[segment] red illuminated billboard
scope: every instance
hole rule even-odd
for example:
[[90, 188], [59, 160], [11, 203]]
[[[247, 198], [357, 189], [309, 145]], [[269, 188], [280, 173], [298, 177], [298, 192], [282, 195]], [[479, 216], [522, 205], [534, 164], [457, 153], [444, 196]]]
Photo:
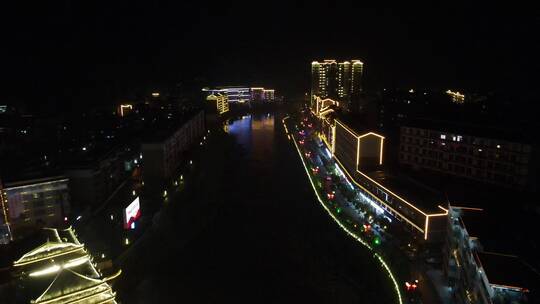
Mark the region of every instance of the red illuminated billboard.
[[126, 229], [130, 229], [132, 225], [141, 215], [140, 208], [140, 204], [139, 197], [136, 197], [128, 206], [124, 211], [124, 228]]

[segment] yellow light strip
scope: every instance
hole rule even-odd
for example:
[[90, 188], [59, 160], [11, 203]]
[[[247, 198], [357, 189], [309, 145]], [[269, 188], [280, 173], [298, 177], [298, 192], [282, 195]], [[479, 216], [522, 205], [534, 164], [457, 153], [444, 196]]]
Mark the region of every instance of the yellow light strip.
[[88, 255], [79, 258], [73, 259], [69, 261], [62, 266], [64, 268], [69, 268], [78, 266], [83, 264], [88, 261], [89, 261], [89, 259]]
[[33, 272], [29, 274], [29, 276], [34, 277], [42, 276], [45, 275], [58, 272], [62, 269], [65, 269], [75, 267], [83, 264], [89, 261], [89, 256], [87, 255], [74, 259], [73, 259], [62, 265], [59, 265], [55, 264], [52, 266], [39, 270]]
[[[91, 286], [88, 287], [78, 291], [67, 294], [44, 301], [40, 301], [39, 304], [44, 304], [56, 302], [70, 297], [73, 297], [79, 294], [84, 293], [92, 289], [96, 289], [100, 287], [100, 286], [104, 284], [107, 285], [107, 289], [104, 290], [100, 292], [92, 294], [92, 296], [101, 294], [101, 293], [109, 291], [112, 292], [112, 290], [108, 284], [104, 282], [102, 282], [102, 283]], [[94, 280], [96, 279], [91, 279]]]
[[58, 265], [54, 265], [49, 267], [48, 267], [41, 270], [35, 271], [29, 274], [30, 277], [36, 277], [54, 273], [58, 272], [62, 267]]
[[19, 261], [14, 262], [14, 267], [22, 266], [45, 260], [51, 259], [54, 258], [68, 254], [81, 250], [84, 251], [84, 249], [82, 246], [80, 247], [69, 250], [65, 252], [61, 252], [57, 254], [50, 256], [29, 261], [25, 262], [17, 262]]
[[322, 136], [319, 136], [324, 143], [325, 143], [327, 147], [330, 147], [330, 145], [327, 140], [325, 136], [321, 135]]
[[422, 233], [424, 233], [424, 229], [421, 228], [399, 212], [387, 204], [363, 186], [361, 185], [353, 178], [352, 177], [347, 170], [343, 165], [336, 155], [334, 155], [334, 157], [337, 162], [343, 170], [347, 175], [351, 181], [371, 196], [378, 201], [387, 208], [394, 212], [395, 214], [399, 215], [402, 220], [404, 220], [410, 224]]
[[356, 164], [356, 168], [360, 167], [359, 166], [360, 154], [360, 139], [358, 136], [357, 141], [357, 147]]
[[[324, 203], [318, 192], [312, 179], [310, 175], [307, 167], [301, 152], [299, 148], [293, 135], [292, 137], [294, 145], [301, 160], [309, 180], [318, 200], [321, 205], [331, 217], [339, 226], [343, 231], [363, 245], [371, 251], [374, 249], [365, 241], [360, 237], [353, 232], [349, 230], [346, 226], [342, 224], [338, 218], [336, 218]], [[403, 303], [400, 289], [396, 279], [388, 265], [384, 260], [378, 253], [374, 253], [374, 257], [378, 259], [383, 267], [387, 272], [394, 285], [395, 290], [398, 297], [398, 303], [401, 304]]]
[[4, 193], [1, 180], [0, 181], [0, 202], [2, 206], [2, 210], [4, 217], [4, 223], [8, 229], [9, 237], [12, 242], [13, 239], [11, 233], [10, 225], [9, 222], [8, 217], [8, 213], [5, 203], [7, 203], [7, 197], [5, 197], [3, 193]]
[[362, 135], [359, 136], [359, 138], [362, 138], [367, 136], [372, 135], [376, 136], [382, 139], [386, 138], [385, 137], [374, 132], [369, 132], [367, 133], [366, 133]]
[[331, 150], [333, 156], [335, 153], [335, 143], [336, 133], [336, 129], [335, 125], [331, 127], [332, 129], [332, 143]]
[[440, 205], [438, 205], [439, 208], [446, 212], [447, 215], [448, 213], [448, 209], [445, 208]]
[[109, 277], [104, 278], [104, 282], [110, 281], [116, 278], [122, 274], [122, 270], [120, 268], [115, 274]]
[[340, 125], [352, 135], [357, 138], [360, 136], [358, 135], [354, 132], [354, 131], [337, 119], [336, 118], [335, 122]]
[[429, 220], [429, 216], [426, 216], [425, 221], [425, 225], [424, 238], [426, 241], [428, 236]]
[[379, 165], [382, 165], [383, 161], [383, 148], [384, 142], [384, 138], [385, 137], [381, 138], [380, 147], [380, 156]]
[[45, 182], [38, 182], [31, 184], [19, 186], [5, 187], [4, 190], [10, 190], [22, 188], [27, 188], [31, 187], [47, 185], [57, 183], [64, 182], [68, 182], [68, 179], [59, 179], [61, 180], [56, 180]]
[[378, 186], [387, 191], [391, 194], [398, 198], [400, 200], [408, 205], [425, 216], [429, 215], [399, 196], [380, 184], [365, 174], [358, 170], [357, 171], [357, 172]]
[[448, 214], [446, 211], [445, 213], [433, 214], [428, 215], [426, 216], [424, 238], [426, 241], [428, 237], [429, 223], [429, 218], [432, 217], [443, 216], [447, 216]]
[[370, 132], [360, 135], [357, 134], [357, 133], [342, 122], [340, 120], [336, 119], [335, 122], [338, 123], [345, 129], [355, 137], [358, 138], [362, 138], [367, 136], [372, 135], [376, 136], [382, 139], [386, 138], [385, 137], [381, 135], [374, 132]]
[[132, 110], [132, 105], [128, 104], [124, 105], [120, 105], [120, 111], [122, 118], [124, 115], [124, 109], [126, 108], [130, 108], [128, 109]]

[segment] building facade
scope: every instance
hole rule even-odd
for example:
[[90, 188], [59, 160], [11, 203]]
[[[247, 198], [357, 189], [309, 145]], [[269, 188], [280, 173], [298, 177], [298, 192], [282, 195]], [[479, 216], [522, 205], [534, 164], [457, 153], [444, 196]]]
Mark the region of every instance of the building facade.
[[215, 107], [218, 114], [221, 115], [229, 111], [229, 106], [228, 99], [227, 95], [219, 93], [215, 94], [212, 94], [208, 96], [207, 96], [206, 100], [208, 101], [215, 102]]
[[451, 99], [453, 103], [459, 104], [463, 104], [465, 101], [465, 95], [457, 91], [456, 92], [449, 90], [447, 90], [446, 93]]
[[13, 240], [22, 238], [34, 232], [38, 229], [45, 226], [54, 227], [58, 227], [64, 223], [64, 217], [68, 215], [70, 210], [70, 199], [68, 183], [68, 179], [63, 176], [50, 177], [17, 181], [3, 184], [3, 186], [0, 180], [0, 197], [1, 201], [0, 218], [0, 244], [6, 244]]
[[473, 180], [484, 183], [507, 187], [522, 188], [527, 187], [531, 171], [532, 155], [532, 146], [528, 144], [464, 134], [456, 132], [449, 132], [431, 128], [403, 126], [400, 129], [400, 139], [399, 160], [400, 164], [409, 166], [415, 169], [424, 169]]
[[316, 97], [316, 102], [311, 111], [321, 121], [319, 134], [322, 142], [324, 142], [332, 156], [350, 179], [354, 183], [362, 190], [362, 194], [386, 213], [402, 222], [406, 228], [416, 236], [430, 242], [442, 242], [444, 238], [447, 211], [440, 205], [443, 201], [443, 197], [438, 192], [419, 186], [417, 182], [405, 179], [383, 171], [384, 142], [385, 137], [374, 132], [361, 133], [353, 129], [346, 123], [337, 118], [330, 119], [327, 113], [331, 112], [332, 107], [339, 107], [340, 103], [330, 99], [323, 99]]
[[203, 88], [202, 91], [209, 95], [207, 96], [221, 94], [227, 96], [228, 102], [234, 104], [240, 104], [250, 102], [271, 102], [275, 100], [275, 90], [271, 89], [267, 89], [263, 87], [218, 87], [214, 88]]
[[121, 146], [113, 149], [106, 153], [98, 157], [91, 159], [72, 163], [66, 166], [64, 173], [69, 179], [70, 192], [74, 208], [79, 209], [81, 211], [88, 207], [94, 207], [102, 203], [128, 178], [132, 175], [134, 162], [139, 162], [139, 153], [131, 148], [125, 146]]
[[359, 60], [339, 62], [335, 60], [324, 60], [323, 62], [313, 61], [311, 65], [311, 103], [315, 102], [315, 97], [326, 98], [330, 98], [342, 103], [344, 109], [348, 111], [355, 112], [359, 110], [360, 102], [360, 95], [362, 91], [362, 87], [363, 63]]
[[262, 87], [252, 87], [251, 90], [251, 100], [254, 101], [263, 101], [265, 98], [264, 93], [265, 89]]
[[263, 92], [263, 101], [272, 102], [275, 100], [275, 90], [271, 89], [264, 89]]
[[151, 187], [156, 186], [160, 186], [165, 183], [170, 179], [180, 166], [183, 159], [183, 154], [193, 143], [197, 142], [206, 132], [204, 111], [200, 111], [187, 120], [175, 131], [162, 138], [142, 143], [141, 150], [144, 162], [143, 175], [143, 182]]
[[443, 269], [449, 283], [452, 296], [452, 303], [460, 303], [467, 304], [471, 303], [490, 304], [515, 303], [527, 303], [527, 297], [529, 290], [527, 286], [534, 274], [517, 256], [486, 251], [481, 244], [479, 236], [471, 227], [480, 220], [482, 209], [449, 206], [447, 226], [447, 236], [443, 254], [444, 260]]

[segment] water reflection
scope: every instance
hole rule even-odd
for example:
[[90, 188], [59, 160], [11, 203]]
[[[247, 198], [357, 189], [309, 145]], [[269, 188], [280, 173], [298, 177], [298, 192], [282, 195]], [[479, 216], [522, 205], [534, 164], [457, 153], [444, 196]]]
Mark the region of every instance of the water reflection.
[[240, 145], [247, 150], [248, 157], [256, 161], [262, 161], [269, 160], [274, 150], [274, 137], [275, 133], [274, 114], [264, 114], [254, 115], [247, 115], [235, 120], [231, 120], [226, 126], [226, 131], [233, 136]]

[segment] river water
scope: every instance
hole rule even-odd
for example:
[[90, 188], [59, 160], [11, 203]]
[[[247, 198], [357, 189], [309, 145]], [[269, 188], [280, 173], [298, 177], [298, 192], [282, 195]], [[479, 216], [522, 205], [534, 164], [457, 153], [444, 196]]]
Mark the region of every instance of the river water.
[[282, 303], [396, 303], [391, 283], [369, 252], [339, 229], [317, 201], [295, 149], [284, 133], [281, 121], [284, 114], [277, 112], [245, 115], [232, 120], [221, 130], [213, 130], [214, 142], [209, 143], [208, 151], [201, 153], [200, 166], [193, 169], [199, 171], [193, 175], [194, 183], [186, 186], [185, 193], [167, 203], [172, 206], [163, 213], [163, 227], [157, 229], [141, 245], [136, 247], [123, 265], [123, 276], [116, 285], [120, 299], [127, 303], [223, 303], [227, 302]]

